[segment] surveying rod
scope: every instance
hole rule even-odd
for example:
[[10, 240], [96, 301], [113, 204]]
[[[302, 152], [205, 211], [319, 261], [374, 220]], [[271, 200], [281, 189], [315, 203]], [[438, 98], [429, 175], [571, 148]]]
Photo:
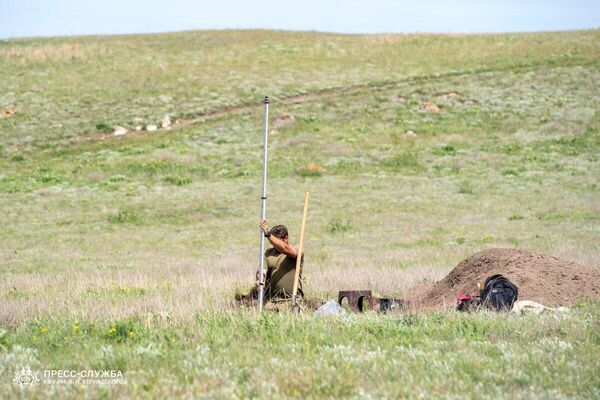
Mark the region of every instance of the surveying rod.
[[[261, 220], [266, 220], [266, 209], [267, 177], [267, 159], [268, 137], [268, 113], [270, 100], [268, 96], [265, 96], [264, 101], [264, 136], [263, 159], [262, 193], [261, 200]], [[259, 285], [258, 302], [259, 312], [262, 312], [264, 296], [264, 285], [265, 283], [263, 279], [264, 265], [265, 238], [263, 230], [259, 228], [260, 232], [260, 243], [259, 266]]]

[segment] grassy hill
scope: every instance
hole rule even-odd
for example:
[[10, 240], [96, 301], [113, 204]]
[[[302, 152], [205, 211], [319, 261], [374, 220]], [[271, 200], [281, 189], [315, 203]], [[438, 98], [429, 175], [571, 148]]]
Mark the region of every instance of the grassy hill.
[[346, 35], [268, 31], [200, 31], [168, 34], [107, 37], [74, 37], [43, 39], [16, 39], [0, 41], [0, 67], [5, 72], [0, 84], [0, 104], [15, 103], [19, 108], [19, 119], [3, 121], [0, 129], [4, 147], [30, 142], [42, 146], [49, 138], [66, 145], [68, 139], [94, 133], [98, 124], [138, 125], [137, 118], [146, 123], [159, 122], [166, 113], [178, 118], [197, 116], [229, 106], [252, 104], [265, 93], [280, 99], [327, 89], [396, 82], [414, 78], [491, 70], [512, 70], [519, 67], [584, 65], [597, 63], [599, 32], [593, 31], [515, 35]]
[[[19, 393], [11, 381], [14, 368], [26, 362], [41, 368], [121, 368], [128, 374], [130, 385], [106, 388], [86, 387], [82, 392], [95, 396], [185, 396], [203, 389], [211, 397], [291, 396], [338, 397], [445, 395], [483, 397], [597, 397], [598, 304], [582, 305], [562, 321], [551, 316], [518, 320], [492, 315], [367, 316], [329, 324], [303, 317], [255, 315], [230, 311], [234, 289], [251, 286], [257, 263], [263, 95], [272, 96], [268, 216], [272, 223], [286, 223], [296, 243], [304, 191], [310, 191], [305, 292], [314, 299], [333, 298], [339, 289], [369, 288], [379, 293], [403, 296], [409, 287], [438, 280], [460, 260], [478, 250], [501, 245], [554, 254], [592, 267], [600, 265], [600, 187], [600, 84], [600, 31], [491, 35], [345, 35], [264, 31], [218, 31], [132, 36], [0, 40], [0, 107], [12, 111], [0, 117], [0, 325], [0, 368], [3, 396]], [[166, 114], [174, 123], [169, 129], [135, 131], [136, 126], [159, 124]], [[55, 396], [76, 396], [78, 387], [61, 386]], [[114, 137], [114, 126], [127, 127], [127, 135]], [[345, 363], [356, 367], [338, 375], [337, 368]], [[282, 373], [291, 364], [298, 374]], [[33, 392], [41, 397], [48, 386]]]

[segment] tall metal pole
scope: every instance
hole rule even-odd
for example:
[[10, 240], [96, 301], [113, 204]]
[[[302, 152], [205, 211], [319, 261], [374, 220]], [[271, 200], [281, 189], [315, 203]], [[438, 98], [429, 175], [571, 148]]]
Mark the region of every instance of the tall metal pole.
[[[261, 220], [266, 220], [266, 204], [267, 182], [267, 159], [268, 137], [268, 113], [270, 100], [268, 96], [265, 96], [264, 101], [264, 137], [263, 160], [262, 194], [261, 199]], [[259, 312], [262, 312], [264, 296], [264, 285], [265, 283], [263, 279], [264, 267], [265, 238], [262, 230], [260, 230], [260, 243], [259, 266], [259, 291], [258, 295], [259, 307]]]

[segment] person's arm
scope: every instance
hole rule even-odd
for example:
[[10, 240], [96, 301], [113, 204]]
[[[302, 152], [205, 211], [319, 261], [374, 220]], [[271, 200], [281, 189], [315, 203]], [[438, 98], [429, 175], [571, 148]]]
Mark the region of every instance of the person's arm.
[[272, 235], [271, 234], [268, 238], [268, 239], [275, 249], [276, 249], [281, 253], [285, 254], [290, 257], [292, 258], [296, 258], [297, 256], [297, 252], [295, 248], [276, 237]]
[[270, 234], [266, 221], [260, 220], [260, 225], [265, 235], [274, 248], [278, 250], [279, 252], [284, 254], [292, 258], [297, 258], [297, 253], [296, 249], [282, 240]]

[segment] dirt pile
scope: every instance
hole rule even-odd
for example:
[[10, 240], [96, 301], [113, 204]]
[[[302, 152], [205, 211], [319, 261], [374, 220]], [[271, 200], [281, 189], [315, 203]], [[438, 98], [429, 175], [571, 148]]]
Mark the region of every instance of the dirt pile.
[[429, 290], [425, 292], [421, 300], [424, 309], [443, 309], [455, 306], [457, 293], [478, 294], [478, 282], [482, 285], [487, 277], [497, 273], [505, 276], [517, 285], [519, 290], [519, 300], [530, 300], [552, 307], [570, 305], [586, 299], [600, 299], [600, 270], [590, 268], [546, 254], [533, 254], [522, 250], [494, 248], [477, 253], [460, 262], [446, 277], [439, 281]]

